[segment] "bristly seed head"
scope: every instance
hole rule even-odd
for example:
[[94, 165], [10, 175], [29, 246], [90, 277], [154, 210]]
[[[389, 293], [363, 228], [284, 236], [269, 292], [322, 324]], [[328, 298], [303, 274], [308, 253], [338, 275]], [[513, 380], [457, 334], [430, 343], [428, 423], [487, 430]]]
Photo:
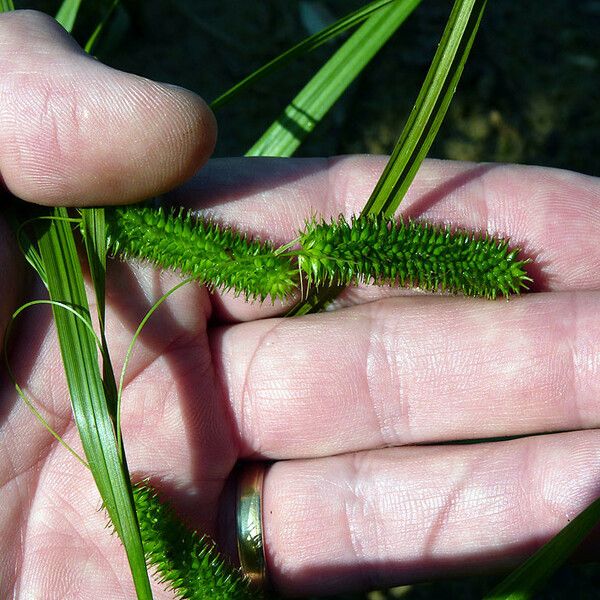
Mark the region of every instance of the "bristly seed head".
[[146, 481], [133, 486], [133, 496], [147, 564], [154, 569], [161, 582], [173, 590], [176, 596], [183, 600], [255, 600], [263, 596], [249, 586], [249, 582], [239, 570], [229, 565], [220, 555], [213, 541], [206, 536], [201, 536], [186, 527], [174, 513], [170, 506], [159, 500], [155, 491]]
[[344, 285], [359, 282], [415, 287], [431, 291], [448, 291], [469, 296], [479, 296], [493, 299], [500, 295], [508, 296], [527, 288], [528, 276], [523, 266], [529, 261], [518, 260], [518, 249], [509, 249], [508, 241], [461, 230], [452, 231], [447, 227], [412, 221], [403, 222], [384, 217], [367, 215], [352, 217], [349, 223], [343, 216], [329, 222], [311, 220], [299, 238], [300, 250], [298, 257], [300, 267], [305, 273], [309, 284], [320, 285], [334, 283]]
[[200, 282], [223, 291], [233, 290], [235, 294], [263, 301], [269, 296], [274, 300], [289, 297], [298, 286], [298, 273], [286, 256], [277, 256], [271, 243], [253, 240], [232, 230], [198, 218], [183, 210], [177, 212], [136, 206], [129, 206], [106, 211], [106, 216], [110, 250], [123, 256], [146, 260], [160, 267], [179, 271], [183, 274], [193, 276]]

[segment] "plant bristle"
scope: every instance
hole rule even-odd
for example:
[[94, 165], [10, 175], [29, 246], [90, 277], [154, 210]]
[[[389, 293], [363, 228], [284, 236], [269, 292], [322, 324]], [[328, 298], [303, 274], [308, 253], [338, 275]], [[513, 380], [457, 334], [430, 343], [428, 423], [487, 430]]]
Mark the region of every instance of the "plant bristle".
[[149, 261], [156, 265], [190, 275], [211, 287], [244, 295], [245, 299], [285, 299], [298, 289], [301, 271], [305, 273], [309, 287], [364, 282], [385, 285], [416, 287], [430, 291], [438, 291], [490, 298], [520, 293], [531, 280], [524, 267], [528, 261], [519, 259], [519, 249], [510, 249], [508, 240], [462, 230], [453, 231], [447, 227], [412, 221], [405, 222], [378, 216], [355, 216], [349, 221], [342, 217], [330, 222], [311, 220], [297, 238], [298, 249], [287, 252], [275, 250], [270, 242], [259, 242], [232, 230], [198, 218], [182, 210], [175, 212], [136, 206], [119, 208], [106, 212], [110, 248], [112, 252]]

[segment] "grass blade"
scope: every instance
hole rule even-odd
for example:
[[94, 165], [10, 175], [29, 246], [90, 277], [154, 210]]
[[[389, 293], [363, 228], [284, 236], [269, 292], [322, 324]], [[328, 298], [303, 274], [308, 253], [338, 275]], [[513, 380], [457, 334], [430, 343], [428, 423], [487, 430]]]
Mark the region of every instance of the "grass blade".
[[600, 498], [598, 498], [546, 544], [534, 554], [522, 565], [514, 571], [486, 596], [484, 600], [529, 600], [535, 592], [569, 557], [583, 539], [600, 520]]
[[324, 65], [288, 106], [283, 113], [268, 129], [246, 154], [246, 156], [267, 156], [290, 157], [362, 70], [418, 5], [421, 0], [401, 0], [373, 15], [352, 35]]
[[110, 20], [112, 16], [114, 11], [119, 4], [120, 0], [113, 0], [101, 21], [98, 24], [92, 33], [85, 45], [84, 49], [87, 54], [92, 54], [98, 40]]
[[305, 39], [252, 73], [214, 100], [211, 104], [211, 108], [215, 110], [226, 104], [246, 88], [269, 74], [294, 58], [305, 53], [309, 52], [365, 20], [374, 12], [397, 0], [376, 0], [342, 18], [323, 30]]
[[27, 261], [35, 270], [38, 274], [42, 282], [47, 286], [43, 264], [36, 244], [27, 233], [26, 228], [40, 218], [41, 214], [35, 214], [39, 211], [28, 208], [24, 211], [22, 203], [14, 198], [9, 197], [4, 207], [4, 216], [8, 221], [14, 233], [19, 248]]
[[143, 328], [154, 313], [175, 291], [193, 281], [193, 278], [187, 278], [176, 285], [169, 290], [159, 298], [147, 312], [138, 326], [127, 349], [123, 363], [119, 380], [117, 396], [117, 431], [119, 446], [121, 443], [120, 409], [125, 376], [133, 351], [135, 345]]
[[[53, 305], [72, 312], [78, 319], [83, 319], [75, 309], [70, 306], [49, 300], [34, 300], [22, 305], [13, 313], [4, 333], [3, 353], [5, 365], [7, 373], [13, 384], [18, 395], [36, 418], [49, 433], [68, 451], [87, 468], [90, 468], [86, 461], [54, 430], [28, 397], [20, 386], [11, 368], [9, 357], [9, 342], [13, 326], [20, 314], [24, 311], [34, 306], [45, 305]], [[85, 326], [90, 326], [85, 320], [83, 322]], [[95, 335], [92, 328], [92, 334]]]
[[5, 12], [14, 11], [15, 9], [14, 5], [12, 1], [13, 0], [0, 0], [0, 13]]
[[55, 19], [70, 33], [72, 30], [81, 4], [81, 0], [64, 0], [56, 14]]
[[[99, 322], [103, 362], [103, 377], [109, 413], [114, 423], [117, 423], [117, 388], [105, 334], [105, 291], [107, 244], [107, 238], [105, 218], [105, 212], [103, 208], [81, 209], [82, 220], [81, 228], [96, 299], [98, 323]], [[118, 431], [118, 438], [120, 441], [120, 435]]]
[[98, 316], [102, 331], [104, 329], [105, 311], [105, 285], [107, 249], [106, 236], [105, 217], [103, 208], [81, 209], [82, 220], [81, 223], [81, 230], [86, 251], [97, 304]]
[[70, 223], [62, 220], [68, 216], [65, 208], [58, 208], [53, 211], [59, 219], [45, 222], [47, 226], [40, 231], [38, 244], [46, 275], [50, 299], [74, 307], [87, 324], [70, 312], [53, 307], [54, 318], [71, 398], [73, 410], [79, 433], [87, 459], [104, 503], [117, 532], [125, 547], [139, 598], [148, 599], [152, 597], [127, 468], [117, 445], [115, 430], [108, 410], [103, 383], [100, 375], [95, 341], [89, 330], [91, 321], [81, 268]]
[[439, 46], [413, 109], [393, 151], [392, 155], [383, 173], [365, 207], [362, 213], [384, 214], [391, 216], [395, 211], [414, 178], [431, 145], [437, 134], [456, 89], [475, 37], [488, 0], [456, 0], [448, 21]]

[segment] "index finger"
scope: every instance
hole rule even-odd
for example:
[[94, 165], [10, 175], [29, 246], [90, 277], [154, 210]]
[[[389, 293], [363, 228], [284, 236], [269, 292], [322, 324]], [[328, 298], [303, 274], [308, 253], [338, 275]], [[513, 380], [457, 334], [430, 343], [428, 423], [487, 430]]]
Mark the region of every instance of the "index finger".
[[[596, 242], [600, 233], [600, 179], [557, 169], [495, 164], [478, 164], [431, 160], [424, 163], [399, 209], [401, 216], [487, 233], [497, 237], [510, 238], [512, 246], [521, 248], [524, 257], [533, 259], [527, 270], [533, 279], [532, 291], [594, 290], [600, 287], [600, 248]], [[198, 209], [201, 214], [255, 235], [282, 243], [293, 239], [306, 220], [316, 215], [327, 217], [360, 213], [387, 160], [382, 157], [351, 156], [332, 159], [231, 159], [210, 161], [201, 173], [171, 195], [170, 201]], [[229, 320], [245, 320], [269, 316], [282, 311], [282, 307], [256, 304], [247, 305], [226, 295], [220, 307]], [[403, 291], [368, 287], [345, 295], [346, 303], [360, 303]]]

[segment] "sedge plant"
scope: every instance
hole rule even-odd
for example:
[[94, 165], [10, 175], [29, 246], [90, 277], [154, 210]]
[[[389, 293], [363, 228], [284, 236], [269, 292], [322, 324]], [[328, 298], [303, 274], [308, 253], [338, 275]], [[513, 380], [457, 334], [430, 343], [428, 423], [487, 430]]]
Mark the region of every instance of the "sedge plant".
[[[34, 232], [20, 236], [25, 254], [46, 285], [52, 305], [74, 413], [87, 460], [112, 523], [127, 553], [138, 598], [151, 598], [146, 562], [180, 598], [249, 598], [257, 596], [239, 572], [221, 559], [212, 540], [187, 530], [146, 481], [132, 486], [120, 429], [119, 407], [123, 376], [117, 385], [104, 331], [106, 261], [109, 254], [148, 261], [162, 268], [174, 269], [202, 283], [259, 301], [301, 296], [293, 314], [303, 314], [321, 309], [346, 285], [363, 281], [386, 285], [417, 286], [423, 289], [494, 298], [520, 292], [530, 280], [518, 249], [484, 232], [468, 232], [426, 223], [397, 221], [393, 216], [434, 139], [454, 94], [486, 6], [485, 0], [456, 0], [440, 43], [414, 107], [387, 166], [361, 214], [349, 219], [307, 216], [306, 226], [295, 239], [277, 248], [268, 240], [256, 240], [180, 210], [169, 211], [141, 206], [112, 209], [84, 209], [76, 219], [59, 207], [44, 224], [34, 223]], [[290, 156], [348, 86], [419, 2], [414, 0], [378, 0], [297, 45], [218, 98], [213, 104], [215, 110], [285, 63], [353, 26], [362, 24], [249, 151], [249, 155]], [[558, 551], [554, 540], [548, 547], [558, 561], [532, 560], [491, 597], [528, 597], [529, 592], [563, 560], [598, 518], [599, 507], [593, 505], [576, 526], [562, 532]], [[79, 224], [96, 298], [100, 335], [95, 335], [71, 224]], [[65, 0], [57, 17], [68, 30], [72, 28], [82, 2]], [[112, 2], [86, 48], [92, 48], [117, 3]], [[4, 11], [14, 8], [9, 0], [0, 5]], [[159, 304], [155, 305], [139, 327], [136, 335]]]

